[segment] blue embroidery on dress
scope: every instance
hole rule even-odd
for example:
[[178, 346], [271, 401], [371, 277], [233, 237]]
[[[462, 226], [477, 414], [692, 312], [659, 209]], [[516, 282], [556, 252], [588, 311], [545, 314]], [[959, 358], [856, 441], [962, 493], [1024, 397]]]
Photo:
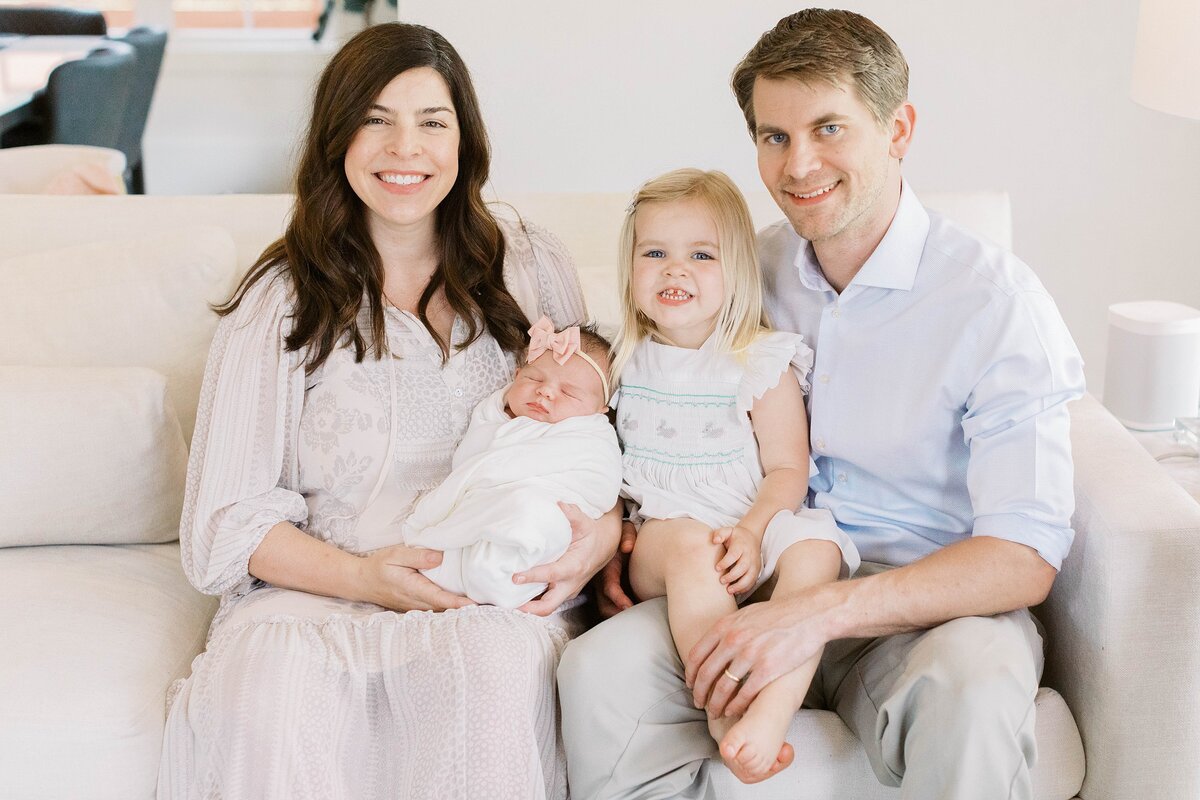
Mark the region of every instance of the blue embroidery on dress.
[[736, 395], [720, 394], [688, 394], [663, 392], [649, 387], [634, 385], [623, 385], [621, 389], [623, 397], [636, 398], [646, 400], [661, 405], [689, 407], [707, 407], [714, 408], [731, 407], [736, 405]]

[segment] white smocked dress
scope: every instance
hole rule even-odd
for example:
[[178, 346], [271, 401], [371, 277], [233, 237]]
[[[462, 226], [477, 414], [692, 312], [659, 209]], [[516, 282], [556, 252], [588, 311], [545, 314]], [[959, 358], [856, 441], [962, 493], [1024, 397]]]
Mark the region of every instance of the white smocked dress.
[[[250, 556], [273, 525], [287, 519], [312, 535], [355, 554], [395, 543], [394, 530], [420, 495], [444, 479], [475, 404], [513, 378], [514, 364], [487, 333], [443, 366], [438, 346], [414, 316], [390, 307], [385, 316], [391, 356], [355, 363], [352, 350], [339, 349], [312, 375], [305, 375], [302, 354], [285, 351], [292, 299], [286, 278], [259, 281], [235, 312], [222, 320], [210, 349], [190, 458], [180, 540], [185, 573], [198, 590], [222, 596], [205, 651], [193, 661], [191, 675], [172, 688], [157, 797], [232, 800], [498, 799], [565, 798], [565, 765], [558, 736], [554, 674], [561, 651], [576, 623], [569, 611], [546, 618], [482, 605], [455, 611], [394, 613], [380, 607], [265, 586], [246, 573]], [[564, 247], [546, 233], [502, 221], [506, 242], [505, 281], [529, 318], [548, 315], [558, 327], [578, 323], [585, 315], [578, 279]], [[461, 318], [453, 326], [453, 342], [466, 339]]]
[[[784, 332], [762, 333], [741, 357], [717, 351], [713, 336], [697, 349], [680, 348], [646, 339], [639, 344], [622, 373], [617, 398], [617, 429], [623, 448], [623, 495], [633, 502], [632, 520], [692, 518], [714, 529], [734, 525], [750, 510], [765, 476], [749, 414], [755, 401], [776, 386], [789, 368], [794, 369], [805, 392], [814, 354], [799, 334]], [[804, 509], [778, 512], [769, 523], [762, 542], [763, 568], [755, 584], [760, 584], [772, 575], [779, 555], [790, 545], [805, 538], [834, 541], [843, 552], [843, 575], [852, 574], [860, 562], [857, 550], [826, 510]]]

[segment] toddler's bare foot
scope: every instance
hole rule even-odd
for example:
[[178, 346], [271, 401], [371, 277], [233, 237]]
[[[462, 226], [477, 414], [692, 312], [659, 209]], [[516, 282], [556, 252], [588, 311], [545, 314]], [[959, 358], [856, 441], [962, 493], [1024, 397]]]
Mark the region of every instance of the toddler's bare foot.
[[708, 717], [708, 728], [713, 741], [719, 745], [729, 731], [740, 719], [740, 717], [727, 716], [716, 718]]
[[[778, 708], [759, 699], [750, 706], [745, 715], [728, 727], [723, 737], [719, 739], [719, 750], [723, 761], [739, 780], [747, 784], [759, 782], [768, 778], [790, 765], [794, 758], [794, 748], [784, 740], [794, 712], [786, 707]], [[714, 721], [710, 719], [709, 726], [711, 732]]]

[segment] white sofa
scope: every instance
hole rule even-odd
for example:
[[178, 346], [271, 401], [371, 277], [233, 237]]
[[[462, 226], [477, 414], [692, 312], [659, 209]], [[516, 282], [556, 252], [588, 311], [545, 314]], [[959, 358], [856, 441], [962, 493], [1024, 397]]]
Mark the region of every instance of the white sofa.
[[[0, 798], [142, 799], [153, 797], [167, 690], [200, 650], [216, 602], [195, 592], [182, 577], [173, 527], [181, 504], [183, 463], [194, 417], [206, 345], [216, 323], [205, 303], [222, 298], [263, 247], [281, 232], [290, 202], [287, 196], [212, 197], [0, 197]], [[1200, 797], [1200, 698], [1191, 686], [1200, 669], [1200, 604], [1193, 589], [1200, 566], [1200, 507], [1173, 484], [1124, 429], [1090, 396], [1073, 408], [1077, 484], [1076, 543], [1050, 598], [1038, 613], [1048, 628], [1046, 686], [1038, 700], [1039, 761], [1033, 774], [1038, 800], [1171, 800]], [[803, 711], [792, 728], [798, 761], [786, 774], [755, 787], [740, 787], [722, 767], [714, 770], [720, 797], [894, 799], [899, 793], [876, 783], [861, 747], [829, 712]], [[593, 313], [610, 324], [616, 316], [613, 270], [616, 237], [625, 195], [542, 195], [509, 199], [526, 215], [559, 234], [577, 258]], [[927, 202], [1003, 243], [1010, 237], [1007, 200], [1003, 195], [925, 196]], [[751, 200], [760, 225], [777, 216], [768, 198], [755, 195]]]

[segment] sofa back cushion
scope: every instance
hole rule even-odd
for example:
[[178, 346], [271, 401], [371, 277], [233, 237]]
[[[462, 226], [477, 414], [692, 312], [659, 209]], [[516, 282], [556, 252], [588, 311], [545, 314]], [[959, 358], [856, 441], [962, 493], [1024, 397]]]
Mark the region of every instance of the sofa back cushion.
[[45, 250], [0, 260], [0, 365], [87, 367], [145, 367], [166, 375], [168, 396], [181, 424], [185, 440], [190, 440], [207, 350], [218, 320], [208, 304], [226, 299], [239, 276], [234, 243], [225, 229], [197, 226], [144, 236]]
[[0, 481], [0, 547], [52, 544], [132, 544], [165, 542], [177, 538], [188, 452], [176, 413], [167, 398], [167, 378], [152, 370], [138, 367], [109, 368], [0, 366]]

